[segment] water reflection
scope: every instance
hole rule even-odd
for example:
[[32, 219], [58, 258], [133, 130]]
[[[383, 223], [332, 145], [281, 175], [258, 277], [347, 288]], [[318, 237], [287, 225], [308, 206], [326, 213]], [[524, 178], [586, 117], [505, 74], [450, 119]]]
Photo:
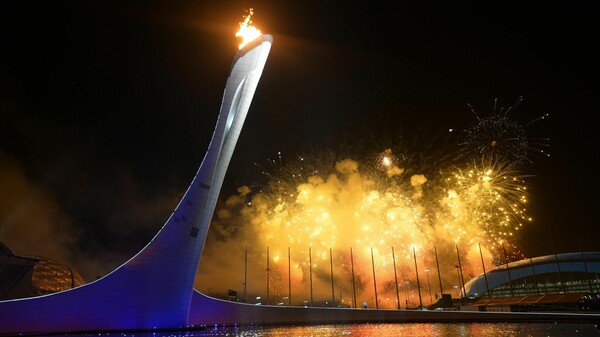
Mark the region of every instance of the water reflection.
[[600, 330], [594, 324], [568, 323], [553, 324], [549, 323], [461, 323], [451, 324], [434, 323], [430, 324], [420, 323], [408, 323], [406, 324], [355, 324], [333, 325], [285, 326], [210, 327], [203, 330], [183, 332], [131, 333], [102, 333], [75, 335], [69, 335], [75, 337], [91, 336], [112, 337], [194, 337], [217, 336], [258, 337], [335, 337], [342, 336], [365, 337], [396, 337], [400, 336], [421, 337], [487, 337], [491, 336], [538, 337], [600, 336]]

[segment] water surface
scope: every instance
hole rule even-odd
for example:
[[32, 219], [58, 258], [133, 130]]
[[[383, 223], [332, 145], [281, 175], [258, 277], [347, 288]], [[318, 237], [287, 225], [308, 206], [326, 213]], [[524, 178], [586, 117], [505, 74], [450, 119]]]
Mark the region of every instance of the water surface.
[[526, 337], [555, 337], [584, 336], [600, 336], [600, 330], [593, 324], [569, 323], [456, 323], [408, 323], [404, 324], [350, 324], [328, 325], [288, 326], [254, 326], [232, 327], [210, 327], [203, 330], [183, 332], [131, 333], [104, 333], [68, 335], [72, 337], [92, 336], [115, 337], [201, 337], [207, 336], [258, 337], [334, 337], [341, 336], [364, 337], [453, 337], [492, 337], [503, 336]]

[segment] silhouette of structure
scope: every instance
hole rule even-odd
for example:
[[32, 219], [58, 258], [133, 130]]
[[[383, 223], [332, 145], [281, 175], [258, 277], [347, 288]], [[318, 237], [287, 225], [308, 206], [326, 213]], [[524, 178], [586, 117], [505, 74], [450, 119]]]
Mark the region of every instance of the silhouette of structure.
[[11, 299], [24, 298], [49, 294], [70, 289], [85, 284], [84, 280], [75, 270], [64, 264], [39, 257], [25, 256], [20, 256], [13, 253], [7, 246], [0, 242], [0, 301]]
[[228, 166], [269, 53], [273, 37], [264, 33], [239, 50], [235, 56], [227, 81], [216, 127], [205, 156], [192, 182], [175, 210], [157, 234], [138, 254], [109, 274], [93, 282], [68, 290], [48, 295], [0, 302], [0, 334], [15, 333], [35, 333], [81, 331], [172, 329], [188, 327], [188, 314], [193, 291], [193, 284], [199, 260], [217, 200]]

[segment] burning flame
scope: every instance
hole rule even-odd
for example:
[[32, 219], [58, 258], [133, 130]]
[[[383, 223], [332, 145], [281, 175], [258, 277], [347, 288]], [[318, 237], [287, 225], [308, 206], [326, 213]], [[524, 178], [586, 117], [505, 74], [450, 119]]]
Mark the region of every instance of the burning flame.
[[251, 21], [251, 17], [254, 13], [252, 8], [249, 8], [249, 14], [245, 18], [243, 22], [240, 22], [240, 28], [235, 36], [242, 38], [242, 43], [239, 45], [239, 49], [241, 49], [247, 44], [256, 38], [261, 35], [261, 31], [253, 26], [253, 22]]

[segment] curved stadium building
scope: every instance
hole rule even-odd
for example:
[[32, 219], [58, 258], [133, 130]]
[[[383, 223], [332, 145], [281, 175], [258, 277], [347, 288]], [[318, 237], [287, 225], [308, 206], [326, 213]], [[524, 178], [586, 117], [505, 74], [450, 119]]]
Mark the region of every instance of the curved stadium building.
[[542, 256], [509, 263], [477, 276], [472, 279], [465, 284], [465, 290], [467, 297], [483, 310], [502, 310], [519, 311], [542, 310], [596, 310], [600, 299], [600, 252], [576, 252]]
[[567, 253], [537, 257], [509, 263], [496, 268], [472, 279], [465, 284], [467, 297], [480, 297], [491, 296], [496, 297], [583, 292], [593, 293], [600, 292], [600, 252], [589, 252], [581, 253]]

